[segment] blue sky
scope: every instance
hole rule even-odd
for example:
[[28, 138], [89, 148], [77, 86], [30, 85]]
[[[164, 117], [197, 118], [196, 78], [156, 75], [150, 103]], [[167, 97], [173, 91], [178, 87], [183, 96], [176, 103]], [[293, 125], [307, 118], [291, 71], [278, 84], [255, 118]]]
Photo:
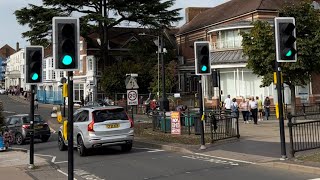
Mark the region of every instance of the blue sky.
[[[1, 26], [0, 31], [0, 47], [8, 43], [11, 47], [15, 48], [17, 42], [19, 42], [21, 47], [28, 45], [25, 39], [23, 39], [21, 33], [28, 30], [28, 27], [19, 25], [16, 20], [14, 13], [14, 11], [23, 7], [27, 6], [28, 3], [39, 5], [41, 4], [42, 0], [0, 0], [0, 22]], [[182, 8], [184, 9], [180, 12], [182, 17], [185, 15], [184, 8], [189, 7], [213, 7], [229, 0], [176, 0], [176, 5], [172, 8]], [[183, 25], [185, 21], [183, 19], [179, 24], [179, 26]]]

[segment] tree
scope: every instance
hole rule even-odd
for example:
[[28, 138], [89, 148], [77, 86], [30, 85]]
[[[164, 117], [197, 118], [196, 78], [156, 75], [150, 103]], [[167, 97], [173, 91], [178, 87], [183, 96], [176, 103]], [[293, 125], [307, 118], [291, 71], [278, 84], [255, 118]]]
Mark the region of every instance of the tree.
[[178, 16], [180, 9], [167, 10], [175, 3], [175, 0], [168, 0], [164, 1], [160, 0], [133, 0], [129, 1], [123, 0], [48, 0], [42, 0], [44, 6], [40, 6], [29, 4], [29, 7], [25, 7], [15, 11], [15, 13], [18, 23], [22, 25], [29, 25], [30, 30], [23, 33], [22, 36], [28, 40], [32, 45], [43, 45], [45, 46], [51, 43], [51, 36], [52, 32], [51, 21], [54, 16], [68, 16], [75, 15], [80, 16], [81, 30], [81, 36], [88, 40], [88, 34], [98, 31], [101, 39], [101, 50], [105, 55], [104, 51], [107, 47], [108, 38], [106, 32], [108, 29], [126, 23], [135, 22], [142, 26], [159, 27], [163, 25], [166, 26], [170, 26], [170, 23], [178, 21], [182, 18]]
[[[288, 85], [291, 91], [292, 107], [295, 107], [295, 86], [306, 86], [310, 80], [311, 74], [320, 72], [320, 22], [319, 15], [320, 11], [316, 9], [311, 5], [312, 1], [308, 0], [304, 0], [296, 4], [288, 4], [280, 10], [280, 16], [287, 17], [295, 17], [296, 22], [298, 61], [295, 63], [280, 63], [281, 69], [282, 70], [284, 83]], [[256, 21], [252, 23], [254, 27], [248, 33], [242, 32], [243, 40], [242, 42], [244, 55], [248, 57], [248, 62], [247, 67], [253, 71], [253, 73], [259, 76], [263, 76], [262, 85], [260, 86], [269, 86], [273, 80], [273, 73], [275, 70], [275, 45], [274, 30], [268, 22], [264, 21]], [[295, 114], [295, 108], [291, 108], [292, 114]]]

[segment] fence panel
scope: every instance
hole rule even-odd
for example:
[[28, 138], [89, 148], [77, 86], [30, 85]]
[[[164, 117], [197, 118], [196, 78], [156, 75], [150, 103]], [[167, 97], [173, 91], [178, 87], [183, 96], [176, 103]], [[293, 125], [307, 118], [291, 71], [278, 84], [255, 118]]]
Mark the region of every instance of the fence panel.
[[[316, 120], [303, 122], [292, 122], [292, 119], [300, 116], [293, 116], [290, 114], [288, 114], [288, 123], [290, 139], [290, 151], [292, 158], [296, 152], [308, 150], [313, 149], [320, 148], [320, 120]], [[318, 115], [319, 117], [319, 114], [309, 114], [312, 115]]]
[[39, 90], [38, 89], [37, 94], [36, 98], [38, 99], [38, 102], [46, 104], [62, 104], [63, 102], [62, 92], [60, 91], [51, 91]]

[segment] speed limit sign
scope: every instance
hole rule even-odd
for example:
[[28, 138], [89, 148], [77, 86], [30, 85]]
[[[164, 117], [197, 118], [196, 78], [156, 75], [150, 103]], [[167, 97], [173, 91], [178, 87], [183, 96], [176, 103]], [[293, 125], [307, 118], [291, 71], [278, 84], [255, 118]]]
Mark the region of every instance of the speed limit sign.
[[127, 90], [127, 105], [138, 105], [138, 90]]

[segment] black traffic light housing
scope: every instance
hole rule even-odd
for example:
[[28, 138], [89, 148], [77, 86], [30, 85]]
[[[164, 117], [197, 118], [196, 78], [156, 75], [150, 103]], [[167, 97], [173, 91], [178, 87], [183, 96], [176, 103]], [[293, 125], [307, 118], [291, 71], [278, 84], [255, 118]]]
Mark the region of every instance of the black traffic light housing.
[[276, 49], [276, 53], [277, 61], [280, 62], [296, 62], [297, 60], [296, 38], [295, 18], [291, 17], [276, 17], [275, 20], [275, 29]]
[[196, 75], [210, 75], [211, 73], [210, 53], [209, 46], [209, 42], [207, 41], [196, 41], [198, 42], [194, 42], [195, 58], [195, 65]]
[[53, 41], [54, 49], [53, 47], [54, 53], [54, 55], [55, 69], [59, 69], [69, 71], [79, 70], [79, 57], [80, 59], [79, 52], [79, 19], [77, 18], [63, 17], [54, 17], [53, 20]]
[[42, 83], [42, 78], [43, 80], [42, 74], [43, 68], [42, 70], [43, 52], [43, 47], [41, 46], [27, 46], [25, 49], [25, 61], [26, 59], [25, 82], [28, 84], [37, 84]]

